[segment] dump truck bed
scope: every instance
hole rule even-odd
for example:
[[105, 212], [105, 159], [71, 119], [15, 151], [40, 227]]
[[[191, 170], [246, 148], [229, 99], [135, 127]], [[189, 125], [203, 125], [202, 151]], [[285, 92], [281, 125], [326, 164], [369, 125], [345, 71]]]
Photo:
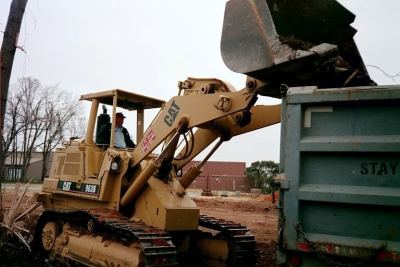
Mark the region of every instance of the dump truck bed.
[[362, 263], [372, 261], [379, 261], [375, 266], [384, 266], [382, 262], [400, 262], [400, 125], [397, 118], [400, 113], [400, 86], [381, 86], [377, 87], [360, 87], [337, 89], [318, 89], [314, 87], [290, 88], [284, 102], [282, 122], [281, 170], [284, 174], [281, 180], [280, 217], [280, 262], [286, 262], [292, 257], [300, 257], [304, 266], [330, 266], [328, 262]]

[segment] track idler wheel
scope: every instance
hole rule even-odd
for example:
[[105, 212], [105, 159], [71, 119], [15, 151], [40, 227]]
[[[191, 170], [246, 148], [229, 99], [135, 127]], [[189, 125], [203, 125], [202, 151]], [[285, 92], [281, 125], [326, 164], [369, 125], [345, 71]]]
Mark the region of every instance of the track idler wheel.
[[42, 230], [41, 238], [42, 242], [42, 248], [47, 252], [49, 252], [53, 247], [56, 241], [57, 236], [61, 233], [61, 228], [58, 224], [58, 223], [50, 221], [45, 224]]

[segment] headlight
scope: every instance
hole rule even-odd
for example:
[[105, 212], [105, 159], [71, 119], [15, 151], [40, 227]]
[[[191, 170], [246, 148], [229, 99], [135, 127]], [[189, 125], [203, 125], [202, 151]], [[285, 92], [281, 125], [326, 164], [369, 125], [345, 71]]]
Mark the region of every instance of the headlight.
[[119, 171], [120, 163], [119, 161], [113, 161], [112, 163], [111, 161], [110, 170], [110, 171], [114, 172], [118, 172]]

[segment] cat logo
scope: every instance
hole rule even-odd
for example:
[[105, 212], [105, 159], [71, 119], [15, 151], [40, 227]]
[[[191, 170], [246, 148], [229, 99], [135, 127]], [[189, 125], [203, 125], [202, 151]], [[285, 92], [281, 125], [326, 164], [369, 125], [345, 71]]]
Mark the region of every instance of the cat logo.
[[176, 118], [180, 110], [180, 108], [175, 102], [175, 100], [173, 100], [171, 106], [168, 110], [168, 114], [164, 117], [164, 121], [168, 126], [172, 126], [172, 125]]

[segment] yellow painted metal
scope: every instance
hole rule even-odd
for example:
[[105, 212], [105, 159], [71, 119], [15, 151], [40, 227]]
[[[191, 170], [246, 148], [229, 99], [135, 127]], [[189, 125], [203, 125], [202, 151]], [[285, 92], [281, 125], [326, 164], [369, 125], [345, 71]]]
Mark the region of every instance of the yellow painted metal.
[[104, 91], [82, 95], [81, 94], [80, 100], [97, 101], [101, 103], [109, 105], [113, 105], [113, 97], [117, 96], [119, 100], [123, 100], [123, 103], [117, 105], [125, 109], [132, 110], [138, 110], [134, 107], [140, 107], [140, 109], [144, 109], [159, 108], [164, 104], [163, 100], [158, 99], [134, 93], [119, 89], [114, 89], [112, 90]]
[[240, 128], [237, 124], [230, 128], [231, 137], [235, 136], [252, 131], [276, 124], [281, 122], [281, 103], [276, 105], [256, 105], [250, 109], [251, 115], [251, 119], [250, 123]]
[[172, 188], [182, 188], [176, 178], [167, 183], [153, 177], [148, 180], [148, 185], [137, 198], [135, 201], [135, 211], [132, 218], [139, 218], [148, 225], [171, 231], [179, 231], [196, 230], [198, 227], [199, 209], [191, 198], [186, 195], [179, 195]]
[[92, 196], [89, 196], [81, 194], [78, 198], [77, 194], [69, 193], [59, 193], [59, 191], [51, 190], [50, 201], [43, 203], [44, 209], [59, 210], [64, 210], [69, 211], [74, 210], [96, 208], [107, 208], [113, 210], [118, 210], [118, 203], [112, 201], [106, 202], [99, 201]]
[[97, 99], [93, 99], [92, 102], [91, 109], [88, 122], [86, 134], [86, 143], [89, 144], [93, 144], [93, 138], [94, 128], [96, 121], [97, 112], [99, 104], [99, 102]]
[[156, 162], [157, 161], [151, 160], [149, 160], [145, 168], [143, 170], [135, 180], [124, 195], [121, 200], [121, 206], [125, 206], [131, 202], [137, 195], [153, 174], [157, 169], [159, 167]]
[[110, 148], [114, 148], [115, 138], [116, 119], [116, 114], [117, 102], [118, 100], [117, 95], [114, 95], [113, 97], [112, 114], [111, 132], [110, 141]]
[[55, 222], [47, 222], [43, 228], [42, 233], [42, 244], [43, 248], [47, 251], [50, 251], [53, 247], [56, 241], [57, 236], [60, 234], [60, 229], [59, 225]]
[[197, 165], [192, 165], [185, 175], [180, 181], [181, 184], [184, 189], [188, 188], [193, 181], [202, 171]]
[[142, 109], [138, 109], [137, 112], [137, 119], [136, 128], [137, 126], [136, 135], [136, 142], [137, 144], [142, 137], [144, 132], [144, 110]]
[[84, 177], [93, 178], [97, 178], [100, 166], [104, 156], [104, 151], [102, 151], [99, 147], [94, 144], [89, 145], [88, 143], [85, 148], [85, 160], [84, 162], [86, 167], [84, 170]]
[[[53, 251], [65, 258], [76, 261], [87, 266], [142, 266], [144, 263], [144, 256], [138, 244], [133, 243], [128, 245], [124, 244], [120, 241], [107, 238], [85, 231], [80, 228], [74, 228], [68, 222], [62, 227], [62, 232], [57, 237], [52, 248]], [[51, 222], [47, 224], [55, 224]]]
[[177, 159], [172, 162], [178, 171], [179, 170], [205, 149], [221, 135], [220, 129], [216, 128], [211, 128], [207, 129], [203, 128], [198, 128], [194, 134], [193, 138], [188, 145], [184, 146], [178, 154], [178, 156], [183, 155], [186, 150], [191, 146], [193, 146], [191, 153], [186, 157], [182, 159]]
[[[213, 121], [212, 125], [204, 125], [195, 132], [193, 139], [195, 140], [191, 154], [186, 157], [186, 158], [178, 160], [174, 160], [173, 164], [179, 170], [201, 152], [205, 149], [218, 138], [223, 135], [229, 133], [230, 138], [231, 137], [279, 123], [281, 118], [281, 103], [276, 105], [256, 105], [250, 109], [251, 115], [251, 120], [248, 125], [241, 127], [235, 122], [234, 117], [235, 115], [224, 117]], [[182, 154], [188, 149], [187, 146], [192, 146], [192, 143], [190, 143], [182, 148], [178, 155]]]
[[[201, 89], [198, 90], [199, 95], [191, 94], [173, 97], [170, 101], [166, 103], [164, 107], [149, 127], [133, 152], [133, 165], [138, 164], [174, 131], [177, 127], [182, 117], [188, 118], [188, 128], [197, 127], [209, 123], [218, 119], [249, 108], [256, 97], [256, 93], [251, 91], [247, 88], [237, 92], [229, 92], [204, 94], [200, 94]], [[231, 102], [229, 111], [219, 107], [219, 103], [226, 99]], [[171, 114], [171, 108], [176, 118], [169, 124], [164, 121], [169, 118]]]

